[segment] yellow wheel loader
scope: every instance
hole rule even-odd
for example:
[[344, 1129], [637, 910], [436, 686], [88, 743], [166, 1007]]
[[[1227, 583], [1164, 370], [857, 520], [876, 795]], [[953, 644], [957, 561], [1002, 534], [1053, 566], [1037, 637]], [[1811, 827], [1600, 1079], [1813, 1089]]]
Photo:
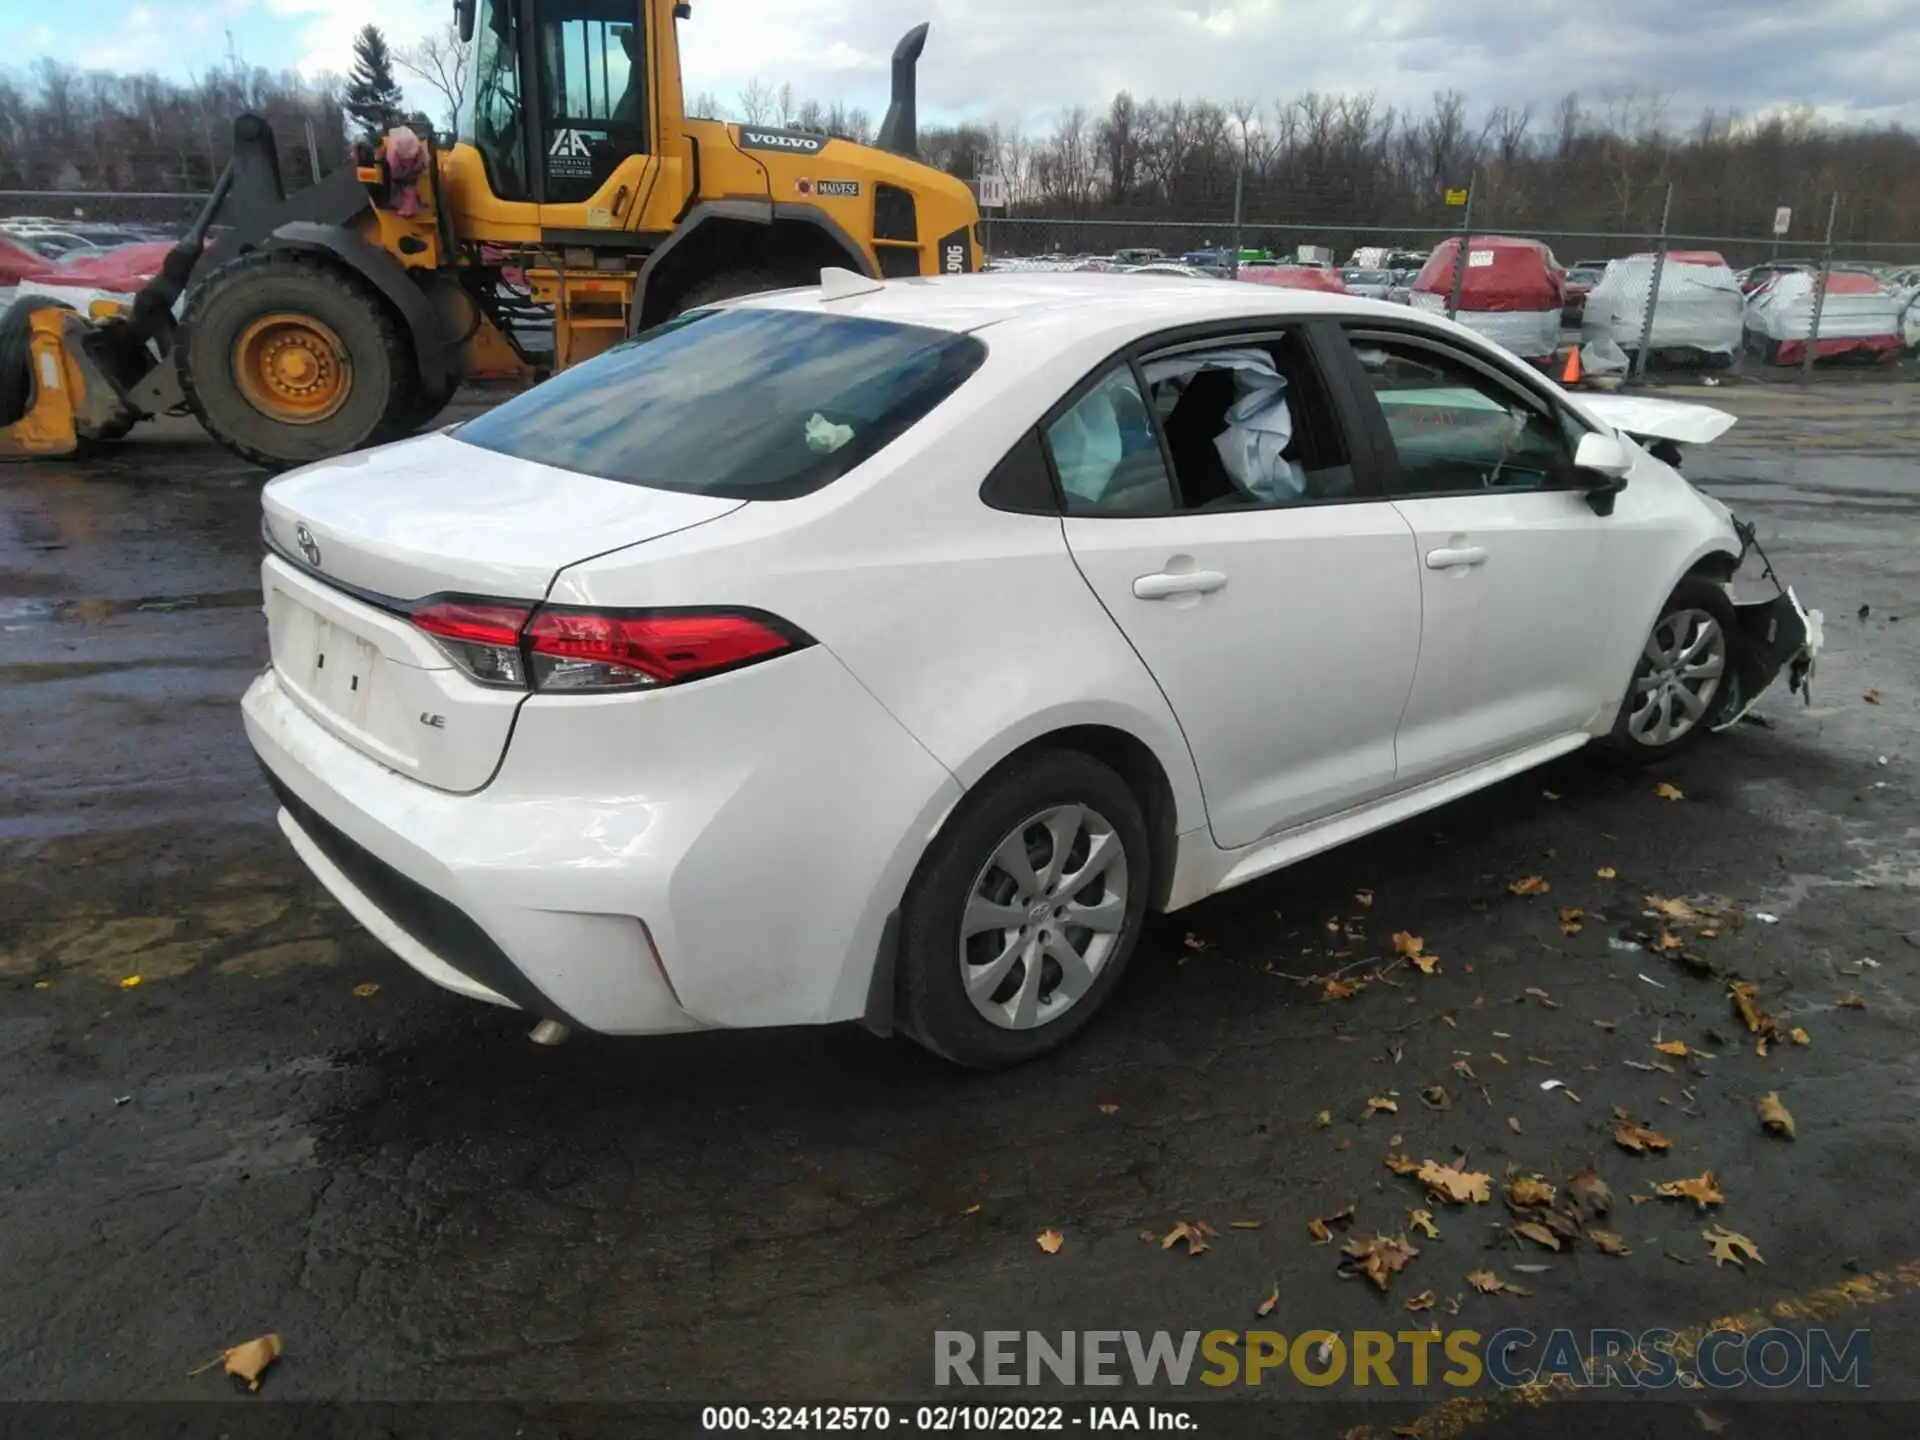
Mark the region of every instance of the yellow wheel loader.
[[778, 127], [688, 118], [683, 109], [676, 22], [690, 13], [684, 0], [456, 0], [457, 23], [472, 42], [467, 92], [450, 149], [401, 129], [305, 191], [284, 192], [271, 129], [255, 115], [235, 120], [232, 157], [208, 203], [154, 280], [124, 308], [98, 303], [86, 318], [48, 300], [20, 299], [0, 320], [0, 458], [35, 458], [118, 437], [143, 418], [190, 411], [213, 437], [250, 462], [278, 470], [413, 433], [439, 413], [465, 378], [566, 368], [684, 310], [753, 291], [812, 283], [830, 265], [885, 279], [978, 270], [977, 208], [966, 185], [916, 160], [915, 70], [928, 27], [915, 27], [894, 50], [891, 102], [874, 147]]

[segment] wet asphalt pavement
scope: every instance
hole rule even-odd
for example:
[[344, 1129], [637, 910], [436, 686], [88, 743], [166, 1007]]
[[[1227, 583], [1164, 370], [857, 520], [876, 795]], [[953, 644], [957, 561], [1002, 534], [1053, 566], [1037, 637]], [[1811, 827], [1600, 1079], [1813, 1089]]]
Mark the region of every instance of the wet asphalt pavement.
[[[976, 1076], [851, 1028], [531, 1046], [519, 1017], [437, 991], [387, 955], [312, 884], [278, 835], [234, 703], [266, 656], [256, 585], [258, 476], [178, 425], [89, 461], [0, 468], [0, 1399], [220, 1399], [220, 1377], [187, 1373], [224, 1346], [273, 1330], [287, 1347], [264, 1392], [276, 1399], [899, 1400], [931, 1395], [934, 1330], [1305, 1328], [1691, 1327], [1784, 1302], [1874, 1334], [1874, 1394], [1920, 1399], [1915, 1007], [1920, 998], [1920, 814], [1914, 804], [1920, 651], [1920, 414], [1910, 384], [1722, 387], [1743, 424], [1689, 470], [1752, 520], [1782, 573], [1828, 618], [1813, 707], [1776, 693], [1748, 723], [1658, 774], [1622, 774], [1581, 756], [1157, 923], [1109, 1015], [1065, 1054], [1007, 1075]], [[1593, 1161], [1619, 1197], [1610, 1219], [1632, 1254], [1552, 1253], [1509, 1235], [1497, 1192], [1512, 1168], [1560, 1181]], [[1425, 1435], [1522, 1432], [1511, 1414], [1352, 1404], [1362, 1392], [1281, 1383], [1288, 1434], [1386, 1433], [1425, 1411]], [[1381, 1163], [1389, 1150], [1444, 1160], [1462, 1150], [1495, 1181], [1496, 1204], [1443, 1208]], [[1439, 1226], [1385, 1294], [1335, 1271], [1344, 1240], [1404, 1232], [1417, 1205]], [[1390, 956], [1394, 931], [1420, 936], [1439, 973], [1397, 968], [1345, 1001], [1295, 980]], [[1726, 997], [1731, 975], [1759, 982], [1759, 1007], [1808, 1036], [1760, 1056]], [[1673, 928], [1698, 963], [1619, 942], [1659, 936], [1645, 894], [1691, 898], [1701, 917]], [[1711, 1169], [1726, 1199], [1707, 1218], [1683, 1202], [1626, 1198]], [[1631, 1156], [1611, 1141], [1615, 1105], [1672, 1139], [1667, 1155]], [[1715, 1266], [1700, 1230], [1715, 1221], [1752, 1239], [1766, 1264]], [[1182, 1218], [1218, 1230], [1201, 1256], [1147, 1242]], [[1753, 1107], [1770, 1090], [1793, 1112], [1796, 1142], [1764, 1134]], [[1316, 1246], [1308, 1222], [1354, 1204], [1355, 1228]], [[1475, 1294], [1464, 1275], [1485, 1267], [1533, 1294]], [[1669, 1057], [1654, 1042], [1680, 1040], [1712, 1058]], [[1414, 1317], [1403, 1302], [1431, 1289], [1436, 1310]], [[1370, 1096], [1399, 1108], [1361, 1119]]]

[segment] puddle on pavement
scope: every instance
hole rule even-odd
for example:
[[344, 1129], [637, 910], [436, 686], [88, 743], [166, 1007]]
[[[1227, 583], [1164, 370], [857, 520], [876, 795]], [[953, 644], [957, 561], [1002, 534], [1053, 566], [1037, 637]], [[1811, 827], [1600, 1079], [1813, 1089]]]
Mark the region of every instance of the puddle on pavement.
[[0, 596], [0, 630], [17, 631], [48, 625], [97, 622], [138, 613], [169, 613], [215, 609], [258, 608], [263, 601], [258, 587], [208, 592], [179, 596], [157, 596], [114, 599], [104, 598], [57, 599], [29, 596]]
[[221, 890], [171, 913], [132, 914], [99, 904], [78, 903], [59, 916], [27, 926], [7, 949], [0, 949], [0, 979], [49, 981], [76, 975], [98, 983], [118, 984], [135, 975], [141, 985], [180, 978], [211, 965], [222, 975], [258, 977], [339, 965], [345, 957], [344, 939], [358, 928], [335, 903], [305, 886], [258, 891]]

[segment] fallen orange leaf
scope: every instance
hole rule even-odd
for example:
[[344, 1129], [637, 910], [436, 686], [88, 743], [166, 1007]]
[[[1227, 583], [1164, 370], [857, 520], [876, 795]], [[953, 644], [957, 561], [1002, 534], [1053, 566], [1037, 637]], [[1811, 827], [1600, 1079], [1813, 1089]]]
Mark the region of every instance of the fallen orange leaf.
[[1698, 914], [1686, 900], [1678, 898], [1669, 899], [1650, 893], [1642, 897], [1648, 907], [1668, 920], [1679, 922], [1690, 922], [1698, 918]]
[[1408, 1299], [1405, 1303], [1404, 1309], [1409, 1312], [1420, 1312], [1433, 1309], [1437, 1298], [1432, 1290], [1428, 1290]]
[[1654, 1187], [1656, 1194], [1663, 1198], [1690, 1198], [1702, 1206], [1723, 1204], [1725, 1198], [1718, 1188], [1713, 1172], [1709, 1170], [1696, 1178], [1677, 1181], [1656, 1183]]
[[1399, 954], [1410, 957], [1419, 953], [1424, 949], [1424, 942], [1422, 938], [1405, 931], [1395, 932], [1392, 938], [1392, 943]]
[[1514, 1225], [1514, 1232], [1550, 1250], [1557, 1252], [1560, 1248], [1560, 1240], [1549, 1228], [1537, 1223], [1528, 1222]]
[[1764, 1260], [1753, 1241], [1743, 1235], [1717, 1225], [1702, 1231], [1702, 1236], [1709, 1241], [1716, 1268], [1729, 1261], [1740, 1267], [1745, 1267], [1742, 1255], [1764, 1265]]
[[1677, 787], [1668, 782], [1662, 782], [1655, 786], [1654, 793], [1661, 798], [1671, 801], [1678, 801], [1684, 799], [1684, 793]]
[[1418, 953], [1408, 957], [1410, 963], [1423, 974], [1432, 975], [1438, 972], [1440, 961], [1438, 956], [1425, 953]]
[[1550, 883], [1539, 875], [1524, 877], [1510, 883], [1509, 890], [1517, 896], [1534, 896], [1546, 893], [1550, 890]]
[[1386, 1097], [1376, 1096], [1368, 1098], [1362, 1118], [1378, 1113], [1397, 1113], [1398, 1107], [1395, 1101]]
[[1615, 1256], [1624, 1256], [1631, 1253], [1621, 1236], [1614, 1232], [1602, 1229], [1589, 1229], [1586, 1234], [1600, 1253]]
[[1623, 1148], [1635, 1153], [1643, 1153], [1647, 1150], [1668, 1151], [1673, 1144], [1669, 1137], [1630, 1121], [1619, 1124], [1614, 1133], [1614, 1141]]
[[1553, 1203], [1556, 1193], [1555, 1187], [1533, 1176], [1519, 1176], [1507, 1185], [1506, 1198], [1510, 1206], [1519, 1209], [1549, 1205]]
[[1612, 880], [1617, 878], [1617, 870], [1613, 867], [1608, 866], [1598, 868], [1595, 873], [1597, 878], [1604, 880]]
[[1484, 1294], [1507, 1293], [1522, 1296], [1529, 1296], [1531, 1292], [1524, 1287], [1502, 1281], [1491, 1270], [1478, 1270], [1467, 1274], [1465, 1278], [1474, 1289]]
[[1263, 1318], [1271, 1313], [1277, 1305], [1278, 1297], [1278, 1288], [1276, 1283], [1267, 1298], [1257, 1306], [1256, 1315]]
[[259, 1391], [261, 1375], [283, 1354], [278, 1334], [268, 1334], [226, 1349], [211, 1361], [189, 1373], [195, 1376], [216, 1365], [222, 1365], [226, 1374], [243, 1382], [250, 1393]]
[[1036, 1242], [1040, 1249], [1050, 1255], [1058, 1253], [1064, 1244], [1064, 1237], [1061, 1232], [1051, 1229], [1045, 1229], [1036, 1236]]
[[1653, 1048], [1662, 1053], [1679, 1058], [1685, 1058], [1689, 1053], [1689, 1049], [1684, 1041], [1675, 1040], [1655, 1043]]
[[1790, 1140], [1796, 1138], [1796, 1129], [1793, 1117], [1781, 1101], [1777, 1092], [1768, 1092], [1757, 1102], [1757, 1112], [1763, 1127]]
[[1343, 1255], [1357, 1263], [1364, 1274], [1383, 1292], [1388, 1288], [1390, 1277], [1404, 1268], [1419, 1252], [1404, 1236], [1396, 1237], [1377, 1235], [1370, 1240], [1362, 1241], [1356, 1238], [1343, 1247]]
[[1491, 1176], [1485, 1173], [1468, 1171], [1429, 1160], [1417, 1168], [1416, 1177], [1429, 1188], [1430, 1193], [1448, 1203], [1487, 1203], [1491, 1197]]
[[1203, 1253], [1210, 1248], [1206, 1243], [1202, 1229], [1197, 1225], [1181, 1220], [1176, 1220], [1174, 1227], [1161, 1238], [1160, 1244], [1163, 1251], [1169, 1249], [1183, 1238], [1186, 1242], [1188, 1256], [1196, 1256]]

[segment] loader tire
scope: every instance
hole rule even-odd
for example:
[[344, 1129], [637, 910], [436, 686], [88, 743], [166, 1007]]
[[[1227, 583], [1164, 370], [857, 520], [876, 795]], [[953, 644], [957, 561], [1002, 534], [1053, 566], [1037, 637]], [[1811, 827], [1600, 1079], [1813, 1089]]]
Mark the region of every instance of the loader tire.
[[227, 262], [191, 290], [175, 343], [176, 366], [185, 400], [210, 435], [245, 460], [275, 471], [338, 455], [404, 434], [404, 401], [418, 384], [410, 346], [397, 319], [373, 289], [341, 266], [296, 251], [258, 251]]

